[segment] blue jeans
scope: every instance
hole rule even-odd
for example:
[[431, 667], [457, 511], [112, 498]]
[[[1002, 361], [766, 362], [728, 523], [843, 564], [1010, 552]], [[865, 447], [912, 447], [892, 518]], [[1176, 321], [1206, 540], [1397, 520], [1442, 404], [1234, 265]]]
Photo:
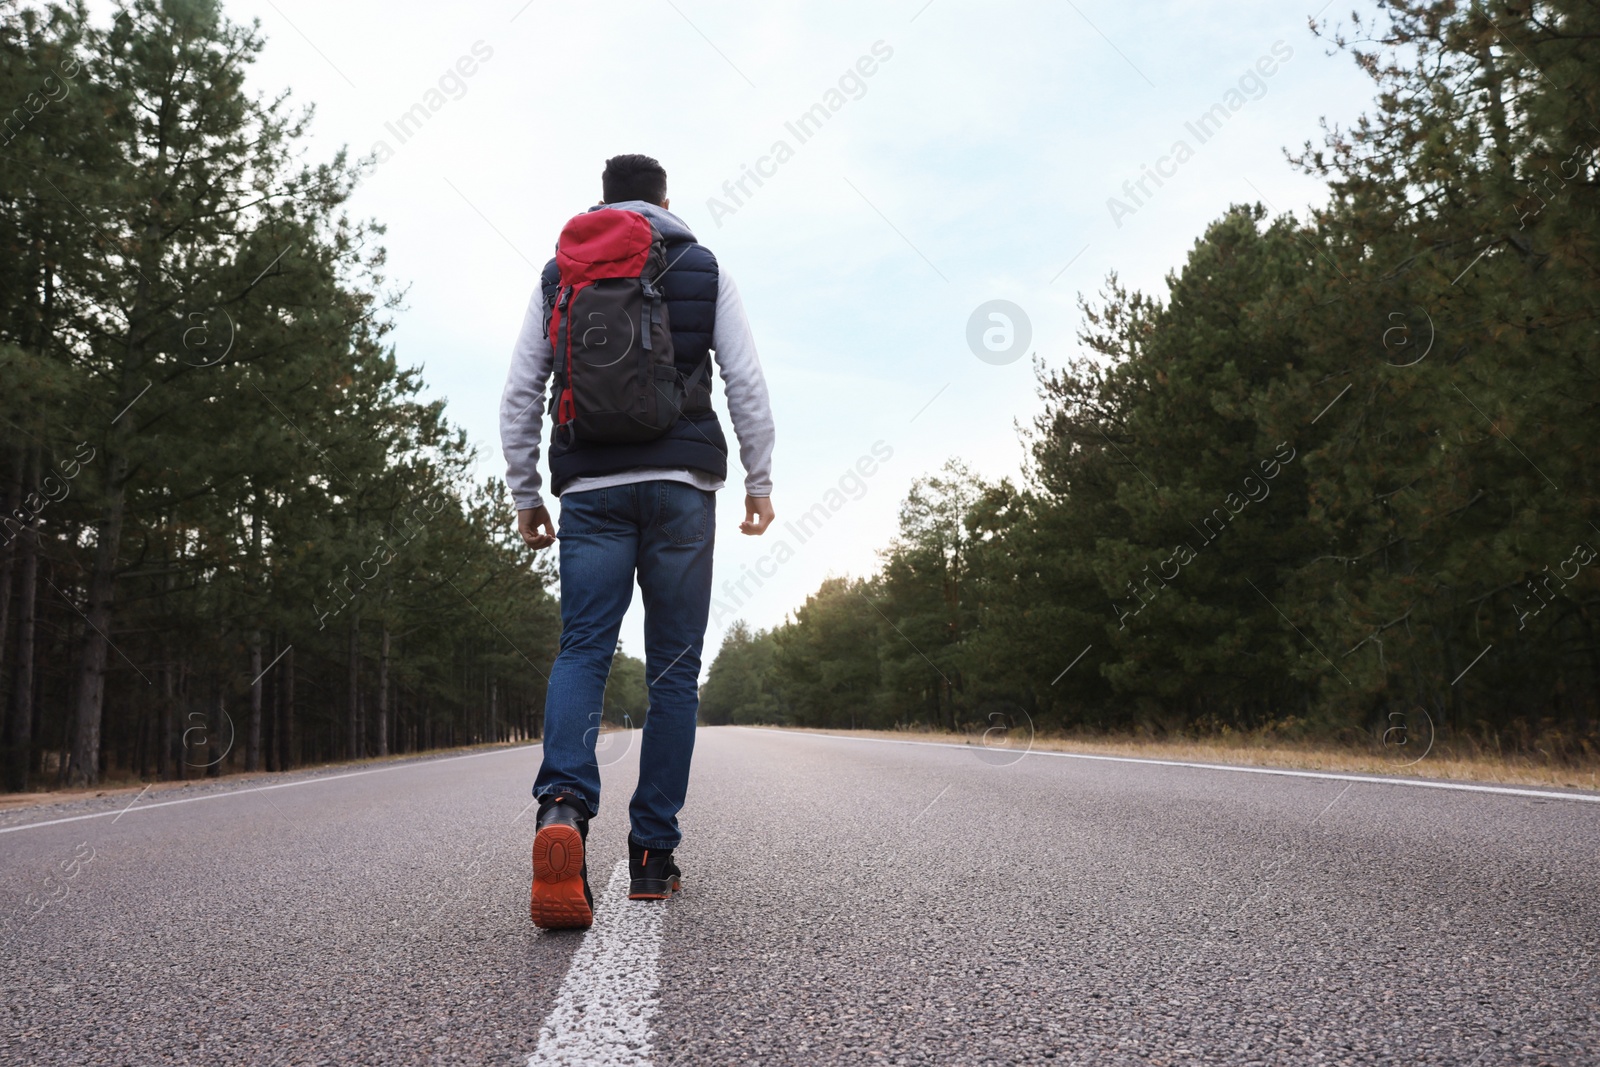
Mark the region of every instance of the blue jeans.
[[681, 839], [676, 816], [685, 801], [696, 726], [701, 655], [711, 596], [715, 495], [683, 483], [653, 480], [562, 495], [558, 530], [562, 633], [547, 692], [542, 763], [532, 791], [537, 798], [565, 792], [582, 798], [592, 814], [598, 814], [601, 785], [596, 753], [605, 687], [636, 573], [645, 608], [645, 659], [650, 704], [643, 729], [638, 784], [630, 804], [631, 840], [645, 848], [674, 849]]

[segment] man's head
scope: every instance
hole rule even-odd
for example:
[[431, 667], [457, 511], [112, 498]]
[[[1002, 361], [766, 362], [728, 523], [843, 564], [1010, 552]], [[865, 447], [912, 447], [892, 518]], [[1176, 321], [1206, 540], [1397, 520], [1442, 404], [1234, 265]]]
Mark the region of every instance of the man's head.
[[651, 157], [639, 154], [623, 154], [608, 159], [602, 174], [603, 202], [610, 203], [638, 200], [667, 207], [667, 175], [660, 163]]

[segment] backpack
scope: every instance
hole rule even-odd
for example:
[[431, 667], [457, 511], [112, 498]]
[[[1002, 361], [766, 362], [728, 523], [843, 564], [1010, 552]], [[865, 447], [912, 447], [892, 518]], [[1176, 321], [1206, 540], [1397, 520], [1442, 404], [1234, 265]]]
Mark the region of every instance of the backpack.
[[558, 432], [585, 443], [618, 444], [647, 442], [664, 436], [682, 415], [686, 396], [703, 382], [708, 367], [703, 363], [686, 382], [676, 365], [664, 295], [656, 283], [666, 269], [665, 239], [646, 216], [617, 208], [588, 211], [571, 219], [562, 230], [556, 249], [559, 285], [546, 330], [555, 356], [556, 387], [550, 404]]

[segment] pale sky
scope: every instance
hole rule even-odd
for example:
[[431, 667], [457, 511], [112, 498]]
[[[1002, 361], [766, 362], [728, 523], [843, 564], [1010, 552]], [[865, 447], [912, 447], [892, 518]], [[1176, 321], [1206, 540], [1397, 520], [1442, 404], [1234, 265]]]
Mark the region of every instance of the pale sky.
[[[394, 339], [401, 362], [422, 365], [428, 386], [479, 447], [481, 472], [503, 475], [496, 416], [510, 350], [541, 267], [564, 220], [599, 199], [599, 172], [608, 155], [643, 151], [667, 167], [671, 204], [738, 282], [752, 322], [777, 417], [773, 530], [758, 540], [737, 533], [743, 489], [736, 458], [718, 505], [718, 598], [727, 606], [707, 637], [706, 666], [734, 616], [764, 628], [778, 623], [830, 574], [866, 574], [895, 531], [898, 506], [911, 482], [957, 455], [984, 476], [1016, 475], [1024, 458], [1015, 427], [1038, 411], [1029, 353], [1056, 366], [1079, 354], [1077, 294], [1095, 294], [1111, 270], [1136, 287], [1159, 291], [1207, 224], [1236, 201], [1302, 214], [1323, 190], [1285, 162], [1282, 148], [1320, 139], [1319, 116], [1346, 123], [1369, 106], [1370, 82], [1306, 28], [1319, 0], [984, 0], [735, 3], [724, 0], [620, 0], [616, 3], [227, 0], [233, 19], [259, 19], [269, 43], [254, 71], [255, 87], [316, 105], [312, 152], [393, 150], [356, 195], [353, 212], [386, 222], [390, 278], [410, 288]], [[968, 343], [969, 318], [992, 299], [1021, 307], [1032, 329], [1027, 351], [980, 360]], [[820, 502], [836, 513], [803, 544], [783, 526]], [[876, 446], [892, 454], [841, 496], [830, 491]], [[820, 103], [829, 117], [803, 141], [786, 126]], [[641, 610], [636, 602], [622, 631], [625, 649], [642, 652]], [[731, 199], [723, 188], [758, 166], [767, 176]], [[722, 587], [749, 568], [771, 575], [739, 592]], [[1187, 125], [1222, 104], [1204, 142]], [[403, 141], [390, 127], [420, 103], [421, 109]], [[1113, 219], [1111, 196], [1134, 209]]]

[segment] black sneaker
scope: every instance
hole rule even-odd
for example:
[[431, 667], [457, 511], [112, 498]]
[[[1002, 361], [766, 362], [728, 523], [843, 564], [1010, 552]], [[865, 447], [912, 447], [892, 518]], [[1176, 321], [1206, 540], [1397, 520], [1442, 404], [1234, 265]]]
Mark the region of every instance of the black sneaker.
[[645, 848], [629, 839], [630, 860], [630, 900], [665, 900], [680, 889], [681, 872], [673, 860], [673, 849]]
[[533, 923], [543, 929], [588, 928], [593, 924], [593, 897], [588, 883], [585, 849], [589, 817], [584, 802], [569, 794], [554, 794], [540, 799], [536, 834], [532, 850], [533, 874], [530, 911]]

